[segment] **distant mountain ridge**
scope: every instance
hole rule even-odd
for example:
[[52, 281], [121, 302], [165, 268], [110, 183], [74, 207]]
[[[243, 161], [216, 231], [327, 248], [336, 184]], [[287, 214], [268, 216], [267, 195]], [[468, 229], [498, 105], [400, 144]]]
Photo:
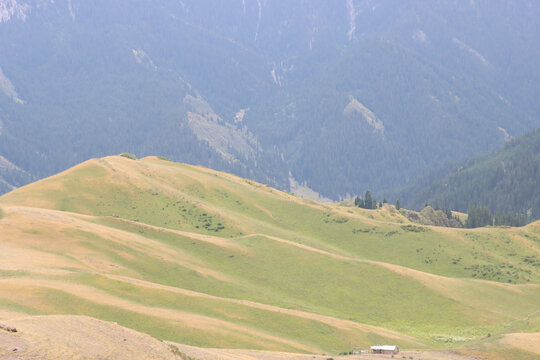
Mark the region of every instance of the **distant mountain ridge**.
[[89, 158], [128, 151], [141, 156], [158, 153], [178, 161], [199, 164], [245, 176], [289, 191], [291, 184], [300, 184], [327, 198], [337, 199], [361, 193], [367, 188], [377, 192], [405, 185], [419, 174], [447, 160], [463, 159], [496, 148], [507, 138], [539, 126], [540, 110], [535, 94], [540, 91], [540, 48], [540, 28], [535, 14], [540, 13], [539, 3], [509, 0], [440, 2], [372, 0], [315, 1], [236, 0], [225, 6], [218, 0], [157, 1], [0, 0], [0, 124], [0, 155], [36, 178], [47, 176]]

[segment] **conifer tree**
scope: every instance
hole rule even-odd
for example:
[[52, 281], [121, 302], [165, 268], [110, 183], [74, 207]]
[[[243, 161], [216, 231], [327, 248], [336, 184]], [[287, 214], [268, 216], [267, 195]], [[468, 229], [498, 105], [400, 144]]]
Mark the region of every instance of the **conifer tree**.
[[468, 212], [468, 216], [465, 223], [465, 227], [470, 228], [482, 227], [488, 225], [493, 225], [493, 216], [489, 208], [482, 206], [477, 206], [471, 205]]
[[364, 204], [366, 209], [373, 209], [374, 207], [372, 196], [370, 190], [366, 190], [366, 191], [364, 199]]
[[365, 206], [364, 200], [361, 197], [357, 196], [356, 197], [354, 201], [355, 206], [359, 207], [360, 208], [364, 208]]

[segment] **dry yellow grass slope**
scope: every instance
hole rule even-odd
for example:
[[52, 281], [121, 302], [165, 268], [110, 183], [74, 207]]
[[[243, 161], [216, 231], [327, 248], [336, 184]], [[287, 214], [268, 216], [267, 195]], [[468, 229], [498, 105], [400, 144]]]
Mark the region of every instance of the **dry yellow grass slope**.
[[112, 323], [99, 320], [84, 316], [36, 316], [9, 320], [9, 324], [17, 328], [18, 332], [10, 333], [0, 330], [0, 358], [5, 360], [26, 359], [54, 360], [63, 359], [81, 360], [86, 359], [109, 359], [113, 360], [134, 359], [175, 360], [181, 359], [180, 355], [175, 355], [167, 344], [152, 337]]
[[500, 341], [501, 344], [507, 344], [511, 347], [526, 351], [535, 354], [540, 358], [540, 331], [535, 333], [518, 333], [506, 334]]

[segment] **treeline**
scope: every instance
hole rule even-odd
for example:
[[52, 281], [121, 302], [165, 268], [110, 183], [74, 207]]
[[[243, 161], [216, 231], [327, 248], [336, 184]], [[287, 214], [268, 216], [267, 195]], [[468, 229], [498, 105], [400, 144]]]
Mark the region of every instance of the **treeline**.
[[[367, 189], [363, 198], [358, 196], [355, 197], [354, 202], [355, 206], [366, 209], [376, 209], [382, 207], [382, 204], [387, 203], [387, 199], [386, 198], [381, 202], [377, 202], [376, 198], [372, 197], [371, 191]], [[396, 206], [399, 211], [399, 199], [396, 204]]]
[[[457, 222], [456, 227], [474, 228], [488, 226], [508, 226], [519, 227], [524, 226], [530, 222], [530, 217], [524, 214], [516, 214], [509, 212], [504, 212], [498, 211], [494, 215], [487, 206], [475, 206], [473, 205], [469, 207], [465, 223], [447, 207], [440, 207], [436, 204], [432, 211], [440, 211], [446, 216], [447, 220], [451, 220]], [[360, 208], [367, 209], [376, 209], [381, 208], [384, 203], [388, 203], [386, 197], [382, 202], [377, 202], [376, 198], [372, 196], [371, 191], [366, 190], [364, 197], [356, 196], [354, 200], [354, 205]], [[398, 211], [401, 207], [400, 200], [397, 200], [395, 206]], [[424, 209], [431, 208], [426, 201]]]
[[526, 215], [518, 215], [510, 213], [497, 212], [494, 216], [488, 207], [484, 206], [470, 206], [468, 212], [468, 216], [464, 224], [466, 228], [476, 228], [490, 225], [507, 226], [513, 226], [517, 227], [526, 225], [529, 221]]
[[[389, 203], [385, 197], [382, 202], [377, 202], [376, 198], [373, 197], [370, 190], [366, 190], [364, 197], [356, 196], [354, 200], [354, 205], [360, 208], [369, 209], [374, 209], [381, 208], [383, 204]], [[401, 201], [397, 200], [395, 206], [398, 211], [401, 207], [400, 202]]]

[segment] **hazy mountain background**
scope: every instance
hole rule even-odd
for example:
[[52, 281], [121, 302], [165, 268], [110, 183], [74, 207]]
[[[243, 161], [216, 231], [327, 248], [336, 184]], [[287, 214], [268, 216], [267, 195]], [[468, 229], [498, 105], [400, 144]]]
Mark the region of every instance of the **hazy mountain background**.
[[394, 195], [415, 209], [422, 208], [426, 201], [437, 207], [444, 207], [460, 211], [467, 212], [469, 205], [481, 205], [489, 207], [493, 212], [507, 212], [524, 215], [529, 219], [540, 219], [540, 184], [538, 180], [540, 176], [540, 129], [536, 129], [524, 135], [514, 138], [499, 149], [489, 154], [476, 157], [463, 162], [452, 164], [446, 164], [417, 179]]
[[540, 126], [540, 47], [540, 2], [511, 0], [443, 1], [355, 1], [205, 0], [162, 1], [0, 0], [0, 192], [57, 172], [88, 158], [129, 151], [139, 155], [162, 155], [177, 160], [229, 171], [288, 190], [299, 182], [332, 199], [363, 192], [368, 187], [377, 194], [407, 184], [413, 178], [450, 160], [460, 160], [498, 148], [512, 137]]

